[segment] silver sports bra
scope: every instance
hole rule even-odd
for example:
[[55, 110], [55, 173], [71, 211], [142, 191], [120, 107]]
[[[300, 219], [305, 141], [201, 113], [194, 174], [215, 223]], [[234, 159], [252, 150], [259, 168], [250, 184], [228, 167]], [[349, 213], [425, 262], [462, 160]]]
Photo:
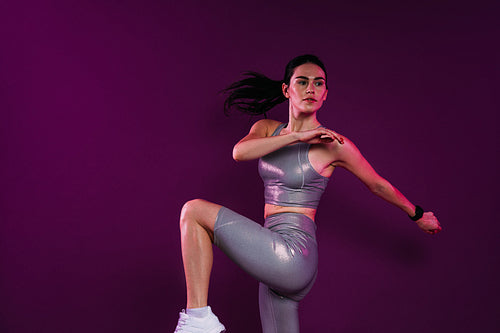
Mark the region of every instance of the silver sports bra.
[[[264, 183], [265, 190], [264, 194], [265, 198], [265, 203], [282, 206], [317, 208], [321, 197], [327, 185], [329, 178], [321, 175], [313, 168], [308, 158], [310, 144], [300, 142], [295, 144], [285, 146], [260, 158], [259, 163], [259, 173]], [[272, 136], [278, 135], [287, 124], [280, 124], [277, 129], [273, 132]]]

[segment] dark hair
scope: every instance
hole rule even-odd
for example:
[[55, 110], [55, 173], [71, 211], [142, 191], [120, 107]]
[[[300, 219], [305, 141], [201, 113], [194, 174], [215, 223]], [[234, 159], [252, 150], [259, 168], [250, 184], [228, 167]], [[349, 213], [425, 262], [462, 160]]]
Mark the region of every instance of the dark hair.
[[224, 111], [227, 116], [231, 108], [235, 108], [244, 113], [252, 115], [262, 115], [266, 116], [266, 112], [287, 99], [282, 92], [282, 83], [289, 85], [291, 78], [294, 74], [295, 68], [303, 64], [310, 63], [318, 65], [325, 73], [326, 80], [326, 69], [323, 63], [316, 55], [306, 54], [294, 58], [289, 61], [285, 69], [284, 77], [282, 81], [273, 80], [260, 73], [250, 71], [243, 74], [248, 77], [235, 82], [222, 91], [228, 95], [224, 104]]

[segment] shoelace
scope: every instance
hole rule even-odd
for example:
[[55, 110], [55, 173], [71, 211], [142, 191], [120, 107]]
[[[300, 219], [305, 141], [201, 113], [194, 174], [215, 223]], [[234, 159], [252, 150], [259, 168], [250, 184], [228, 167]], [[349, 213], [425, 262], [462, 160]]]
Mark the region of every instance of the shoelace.
[[177, 332], [182, 333], [183, 329], [183, 328], [186, 324], [188, 318], [187, 315], [184, 313], [184, 309], [182, 313], [180, 313], [180, 317], [178, 321], [178, 324], [174, 332], [175, 333]]

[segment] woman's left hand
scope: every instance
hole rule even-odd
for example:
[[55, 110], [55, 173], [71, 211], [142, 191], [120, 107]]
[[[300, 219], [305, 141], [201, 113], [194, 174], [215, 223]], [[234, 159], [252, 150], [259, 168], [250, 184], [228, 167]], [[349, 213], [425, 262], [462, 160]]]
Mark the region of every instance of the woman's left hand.
[[432, 235], [436, 234], [442, 230], [442, 229], [439, 222], [432, 212], [425, 212], [422, 217], [418, 220], [416, 222], [419, 227], [425, 232]]

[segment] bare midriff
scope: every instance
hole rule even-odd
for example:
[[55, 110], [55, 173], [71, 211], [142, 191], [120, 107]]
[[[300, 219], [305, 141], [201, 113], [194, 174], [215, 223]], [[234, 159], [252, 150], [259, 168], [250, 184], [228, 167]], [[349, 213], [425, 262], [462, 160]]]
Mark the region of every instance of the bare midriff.
[[316, 209], [313, 208], [297, 207], [281, 206], [269, 204], [265, 204], [264, 214], [264, 218], [268, 218], [267, 217], [275, 214], [284, 213], [297, 213], [302, 214], [308, 217], [314, 221], [316, 212]]

